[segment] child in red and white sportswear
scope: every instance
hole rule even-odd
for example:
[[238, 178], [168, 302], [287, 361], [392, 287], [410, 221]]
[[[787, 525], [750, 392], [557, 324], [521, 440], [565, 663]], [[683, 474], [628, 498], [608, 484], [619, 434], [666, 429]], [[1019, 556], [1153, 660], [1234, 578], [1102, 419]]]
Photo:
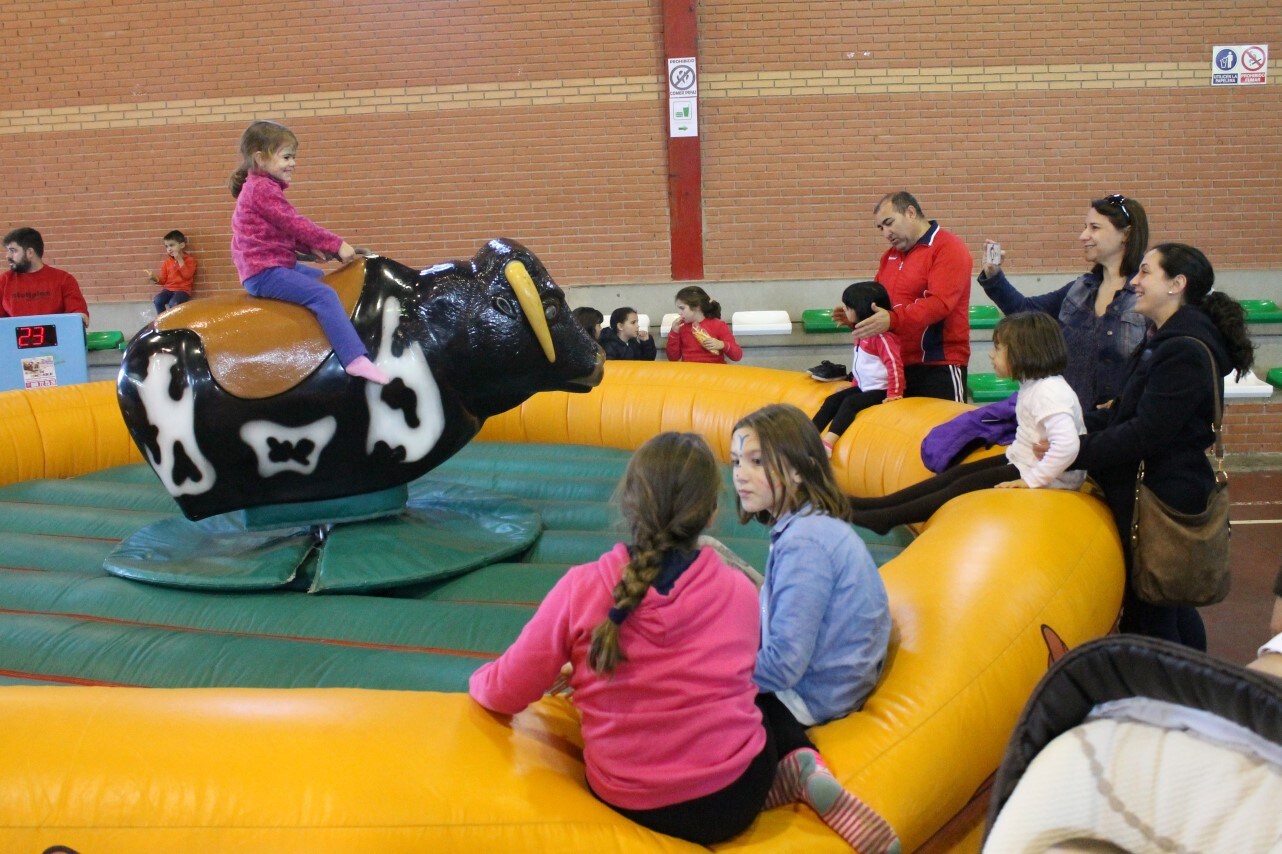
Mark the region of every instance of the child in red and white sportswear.
[[[837, 440], [853, 422], [858, 413], [876, 404], [902, 398], [904, 389], [904, 370], [898, 338], [893, 332], [887, 332], [853, 341], [852, 385], [828, 396], [812, 420], [820, 432], [825, 450], [830, 456]], [[876, 281], [864, 281], [850, 284], [842, 294], [843, 310], [851, 326], [870, 316], [877, 307], [889, 309], [889, 297], [884, 287]]]

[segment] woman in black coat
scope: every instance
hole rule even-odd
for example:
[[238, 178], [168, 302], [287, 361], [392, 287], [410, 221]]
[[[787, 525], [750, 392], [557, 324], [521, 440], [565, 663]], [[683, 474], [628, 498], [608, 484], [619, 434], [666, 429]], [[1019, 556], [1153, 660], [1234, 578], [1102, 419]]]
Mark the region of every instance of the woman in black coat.
[[[1128, 569], [1120, 630], [1170, 640], [1205, 651], [1205, 628], [1195, 608], [1150, 605], [1138, 599], [1131, 586], [1130, 530], [1133, 513], [1136, 475], [1141, 460], [1145, 467], [1145, 483], [1163, 502], [1184, 513], [1198, 513], [1205, 510], [1216, 476], [1205, 451], [1214, 441], [1213, 424], [1216, 400], [1223, 397], [1222, 376], [1235, 369], [1240, 377], [1253, 362], [1253, 346], [1247, 334], [1242, 307], [1227, 295], [1212, 292], [1214, 277], [1212, 266], [1202, 252], [1185, 244], [1166, 243], [1149, 250], [1130, 286], [1136, 294], [1135, 310], [1153, 321], [1156, 331], [1132, 356], [1129, 374], [1120, 395], [1109, 408], [1088, 412], [1085, 417], [1088, 433], [1083, 436], [1075, 467], [1086, 469], [1102, 488], [1120, 533]], [[1208, 366], [1207, 348], [1215, 363]]]

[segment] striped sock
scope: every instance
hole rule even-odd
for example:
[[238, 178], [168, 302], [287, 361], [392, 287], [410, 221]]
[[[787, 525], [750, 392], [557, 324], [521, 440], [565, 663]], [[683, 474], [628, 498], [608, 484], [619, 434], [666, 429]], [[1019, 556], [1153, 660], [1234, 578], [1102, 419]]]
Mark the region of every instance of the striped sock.
[[801, 748], [785, 757], [785, 763], [794, 757], [801, 776], [800, 797], [816, 811], [824, 822], [861, 854], [899, 854], [901, 847], [900, 841], [890, 825], [866, 804], [844, 789], [814, 750]]

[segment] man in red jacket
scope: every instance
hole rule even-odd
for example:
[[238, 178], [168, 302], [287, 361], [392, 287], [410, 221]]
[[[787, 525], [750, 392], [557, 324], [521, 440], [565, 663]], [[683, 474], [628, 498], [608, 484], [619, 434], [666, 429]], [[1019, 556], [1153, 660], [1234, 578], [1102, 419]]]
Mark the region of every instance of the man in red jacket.
[[80, 314], [87, 329], [89, 323], [88, 307], [75, 278], [64, 271], [44, 264], [42, 260], [44, 245], [43, 239], [38, 231], [26, 227], [13, 230], [3, 237], [9, 271], [0, 274], [0, 317], [10, 317], [70, 313]]
[[940, 227], [936, 221], [926, 219], [916, 198], [905, 190], [885, 195], [875, 207], [875, 225], [892, 246], [882, 256], [876, 279], [886, 288], [892, 303], [889, 311], [880, 308], [853, 328], [860, 339], [892, 330], [900, 340], [905, 376], [905, 396], [923, 396], [965, 401], [967, 366], [969, 359], [969, 298], [973, 260], [962, 240]]

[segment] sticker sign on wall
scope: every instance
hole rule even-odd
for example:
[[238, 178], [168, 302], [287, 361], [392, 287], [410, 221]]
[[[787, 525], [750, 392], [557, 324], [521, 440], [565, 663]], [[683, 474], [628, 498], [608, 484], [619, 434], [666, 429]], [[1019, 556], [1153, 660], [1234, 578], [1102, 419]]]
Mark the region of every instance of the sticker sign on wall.
[[1212, 65], [1211, 69], [1212, 85], [1258, 85], [1267, 83], [1268, 44], [1248, 44], [1242, 45], [1214, 46], [1212, 50]]
[[58, 385], [54, 357], [51, 355], [43, 355], [20, 359], [23, 376], [23, 387], [27, 389], [51, 387]]
[[669, 111], [670, 137], [694, 137], [698, 135], [697, 84], [697, 71], [696, 58], [668, 58]]

